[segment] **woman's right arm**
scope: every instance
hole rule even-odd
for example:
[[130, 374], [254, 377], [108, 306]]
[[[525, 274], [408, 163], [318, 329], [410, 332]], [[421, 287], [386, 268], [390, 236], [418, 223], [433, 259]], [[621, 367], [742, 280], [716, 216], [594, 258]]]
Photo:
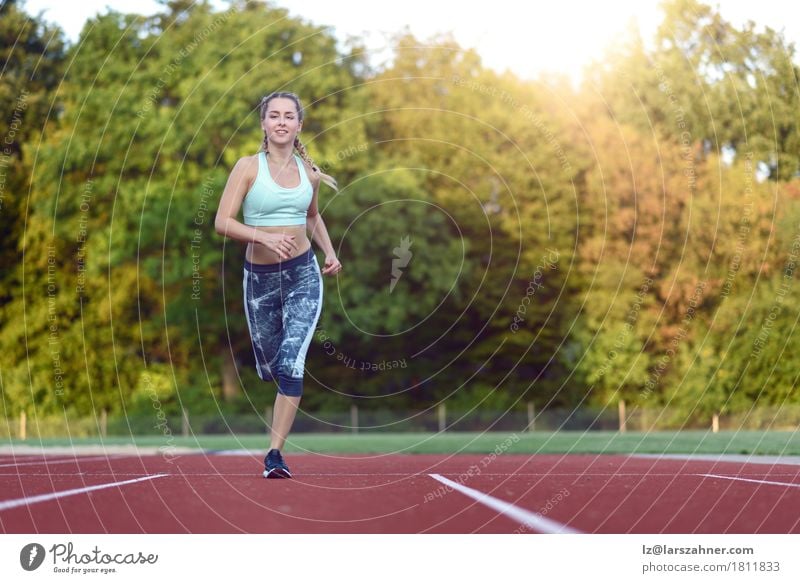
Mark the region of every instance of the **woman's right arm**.
[[256, 177], [258, 169], [257, 159], [245, 157], [238, 160], [231, 172], [221, 198], [215, 219], [215, 229], [218, 234], [243, 242], [261, 244], [275, 252], [282, 258], [291, 258], [292, 247], [296, 247], [293, 236], [268, 233], [244, 224], [236, 220], [244, 197], [250, 188]]

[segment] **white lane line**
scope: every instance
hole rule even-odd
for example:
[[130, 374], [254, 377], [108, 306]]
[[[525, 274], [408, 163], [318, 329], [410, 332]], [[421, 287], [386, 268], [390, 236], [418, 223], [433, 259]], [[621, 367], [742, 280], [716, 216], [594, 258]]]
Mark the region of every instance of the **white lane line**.
[[580, 534], [580, 531], [515, 505], [453, 481], [438, 474], [428, 474], [429, 476], [442, 483], [516, 521], [539, 532], [550, 534], [556, 533], [569, 534]]
[[[12, 462], [30, 460], [42, 460], [47, 457], [42, 454], [36, 454], [32, 455], [28, 455], [6, 456], [0, 456], [0, 462]], [[56, 459], [63, 459], [64, 456], [56, 456], [55, 460]]]
[[17, 507], [31, 505], [36, 503], [43, 502], [74, 495], [131, 484], [167, 476], [170, 474], [155, 474], [157, 475], [146, 476], [135, 479], [74, 489], [34, 496], [4, 501], [0, 502], [0, 512]]
[[629, 454], [634, 458], [661, 460], [675, 459], [693, 461], [711, 461], [721, 463], [769, 464], [770, 465], [800, 465], [800, 456], [795, 455], [783, 456], [773, 456], [746, 454]]
[[[655, 474], [621, 473], [615, 475], [587, 473], [532, 473], [518, 472], [508, 473], [482, 472], [480, 476], [517, 477], [584, 477], [589, 476], [603, 478], [628, 477], [674, 477], [675, 473]], [[95, 470], [88, 470], [79, 472], [62, 472], [50, 471], [46, 473], [38, 472], [20, 472], [0, 471], [0, 477], [30, 477], [53, 476], [94, 476], [109, 475], [114, 476], [141, 475], [141, 472], [101, 471]], [[425, 472], [417, 473], [402, 472], [368, 473], [328, 472], [324, 473], [314, 472], [303, 472], [302, 477], [391, 477], [400, 476], [410, 478], [424, 477], [431, 475]], [[225, 471], [209, 472], [182, 471], [172, 472], [172, 475], [189, 476], [211, 476], [228, 477], [261, 475], [263, 468], [255, 472], [229, 472]], [[793, 477], [797, 474], [772, 474], [778, 476], [784, 475]]]
[[46, 465], [66, 463], [76, 463], [84, 461], [89, 461], [117, 459], [121, 457], [128, 457], [126, 456], [95, 456], [93, 457], [78, 457], [66, 459], [44, 460], [33, 462], [27, 462], [7, 464], [0, 464], [0, 468], [5, 467], [29, 466], [32, 465]]
[[790, 483], [773, 481], [765, 480], [751, 479], [736, 477], [720, 475], [710, 474], [694, 474], [699, 476], [723, 479], [731, 480], [736, 481], [740, 481], [763, 484], [784, 486], [796, 488], [800, 488], [800, 484], [796, 483]]

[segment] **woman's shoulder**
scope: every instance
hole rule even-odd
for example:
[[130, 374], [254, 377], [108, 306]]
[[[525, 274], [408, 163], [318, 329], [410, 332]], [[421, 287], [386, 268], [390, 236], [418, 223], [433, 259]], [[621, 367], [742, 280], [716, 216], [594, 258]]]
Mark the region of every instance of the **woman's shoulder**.
[[260, 150], [257, 154], [243, 156], [238, 160], [237, 164], [242, 164], [243, 166], [257, 168], [259, 164], [259, 159], [262, 154]]
[[298, 154], [298, 158], [302, 163], [306, 171], [307, 175], [314, 186], [318, 185], [320, 179], [319, 172], [314, 170], [311, 164], [310, 164], [300, 156]]
[[234, 169], [239, 171], [250, 177], [254, 177], [257, 175], [259, 167], [259, 161], [260, 151], [259, 153], [240, 157], [235, 164]]

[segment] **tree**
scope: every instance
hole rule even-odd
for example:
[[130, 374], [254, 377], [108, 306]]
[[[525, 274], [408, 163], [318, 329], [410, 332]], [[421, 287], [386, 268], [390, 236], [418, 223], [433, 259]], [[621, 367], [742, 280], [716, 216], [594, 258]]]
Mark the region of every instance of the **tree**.
[[762, 166], [772, 180], [787, 180], [800, 171], [800, 131], [800, 95], [794, 45], [787, 42], [781, 34], [767, 27], [761, 32], [751, 20], [739, 30], [712, 8], [696, 0], [671, 0], [663, 4], [664, 16], [649, 51], [636, 33], [608, 55], [606, 65], [589, 69], [589, 81], [607, 97], [615, 117], [649, 133], [654, 129], [677, 142], [687, 141], [702, 144], [702, 154], [725, 151], [742, 159], [753, 154], [755, 166]]

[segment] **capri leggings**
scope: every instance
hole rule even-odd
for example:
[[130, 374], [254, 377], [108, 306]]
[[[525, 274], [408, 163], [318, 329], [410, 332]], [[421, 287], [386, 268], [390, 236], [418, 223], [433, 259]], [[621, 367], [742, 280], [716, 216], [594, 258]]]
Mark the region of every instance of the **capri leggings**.
[[288, 396], [302, 396], [306, 355], [320, 315], [323, 295], [322, 275], [315, 255], [311, 248], [306, 252], [296, 257], [273, 264], [254, 264], [245, 260], [243, 281], [245, 310], [259, 378], [266, 381], [277, 381], [279, 393]]

